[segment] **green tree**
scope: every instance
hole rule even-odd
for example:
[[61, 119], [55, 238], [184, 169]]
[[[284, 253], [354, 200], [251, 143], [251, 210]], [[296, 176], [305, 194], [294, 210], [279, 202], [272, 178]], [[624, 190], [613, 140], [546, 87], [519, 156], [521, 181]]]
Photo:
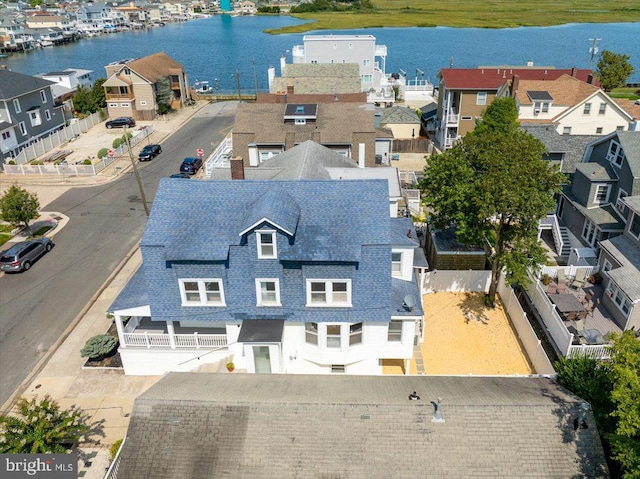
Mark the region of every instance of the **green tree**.
[[625, 83], [629, 76], [633, 74], [635, 70], [629, 62], [630, 57], [627, 55], [614, 53], [608, 50], [603, 50], [598, 61], [596, 73], [598, 79], [603, 89], [608, 92], [614, 89], [625, 85]]
[[170, 103], [173, 96], [170, 86], [170, 80], [166, 77], [161, 77], [157, 79], [156, 88], [156, 101], [158, 105], [158, 110], [162, 115], [170, 110]]
[[487, 109], [477, 130], [468, 134], [450, 150], [430, 157], [420, 188], [430, 213], [429, 222], [441, 230], [455, 224], [458, 239], [465, 244], [483, 247], [492, 271], [490, 288], [486, 298], [488, 306], [493, 306], [501, 272], [505, 269], [509, 283], [525, 284], [528, 280], [527, 269], [538, 265], [544, 261], [544, 251], [537, 240], [538, 221], [554, 207], [553, 194], [558, 192], [566, 177], [542, 158], [546, 151], [541, 142], [519, 128], [512, 115], [503, 113], [515, 108], [514, 99], [506, 98], [499, 100], [495, 107]]
[[87, 418], [81, 410], [73, 408], [62, 411], [58, 405], [50, 396], [46, 395], [39, 403], [36, 397], [29, 401], [23, 398], [18, 403], [19, 416], [0, 416], [0, 452], [13, 454], [22, 453], [64, 453], [81, 439], [88, 429], [86, 422]]
[[80, 86], [73, 97], [73, 104], [76, 111], [87, 114], [94, 113], [102, 108], [106, 107], [106, 97], [103, 85], [106, 80], [105, 78], [99, 78], [94, 84], [91, 89], [87, 89], [86, 87]]
[[613, 335], [612, 352], [609, 368], [613, 388], [611, 392], [611, 399], [616, 407], [610, 414], [617, 420], [615, 429], [610, 437], [612, 456], [620, 465], [625, 479], [635, 479], [640, 478], [640, 340], [636, 339], [635, 331], [630, 330], [618, 335]]
[[90, 96], [92, 101], [92, 105], [96, 108], [94, 111], [106, 107], [106, 96], [105, 91], [103, 85], [106, 81], [106, 77], [97, 79], [92, 87]]
[[28, 191], [16, 185], [12, 185], [6, 193], [0, 199], [0, 213], [3, 219], [13, 224], [23, 224], [29, 232], [29, 221], [37, 217], [40, 205], [36, 194]]

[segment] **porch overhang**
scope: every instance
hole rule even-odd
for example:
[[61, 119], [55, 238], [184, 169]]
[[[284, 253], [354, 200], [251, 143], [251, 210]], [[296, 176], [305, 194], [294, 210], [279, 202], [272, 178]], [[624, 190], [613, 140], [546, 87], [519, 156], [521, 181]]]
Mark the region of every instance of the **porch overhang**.
[[284, 324], [284, 320], [243, 320], [237, 341], [239, 343], [278, 343], [282, 342], [282, 337]]

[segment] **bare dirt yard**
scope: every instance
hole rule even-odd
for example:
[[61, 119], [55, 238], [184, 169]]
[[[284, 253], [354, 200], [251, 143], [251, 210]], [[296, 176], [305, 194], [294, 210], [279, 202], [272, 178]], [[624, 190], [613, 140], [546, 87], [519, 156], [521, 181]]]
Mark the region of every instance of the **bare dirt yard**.
[[[426, 374], [467, 375], [494, 375], [535, 374], [511, 324], [500, 300], [498, 300], [494, 309], [484, 307], [482, 293], [450, 293], [440, 292], [422, 296], [425, 315], [425, 341], [420, 345]], [[411, 374], [418, 374], [414, 358], [411, 363]]]

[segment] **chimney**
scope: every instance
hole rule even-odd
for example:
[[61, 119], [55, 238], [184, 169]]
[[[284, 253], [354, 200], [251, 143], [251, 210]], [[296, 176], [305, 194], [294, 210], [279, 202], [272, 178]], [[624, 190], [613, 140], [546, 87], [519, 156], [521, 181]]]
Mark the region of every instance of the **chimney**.
[[281, 76], [284, 76], [284, 73], [286, 65], [286, 59], [284, 55], [282, 55], [280, 61]]
[[231, 180], [245, 180], [244, 162], [242, 157], [232, 157], [230, 161], [231, 171]]
[[576, 67], [572, 67], [571, 72], [571, 76], [575, 78], [577, 77], [577, 69]]
[[289, 94], [293, 95], [294, 93], [294, 86], [292, 85], [287, 85], [287, 94]]
[[589, 84], [593, 84], [594, 79], [594, 75], [593, 74], [589, 74], [587, 78], [587, 83]]
[[519, 75], [513, 75], [511, 85], [511, 89], [510, 94], [511, 98], [515, 98], [519, 87]]

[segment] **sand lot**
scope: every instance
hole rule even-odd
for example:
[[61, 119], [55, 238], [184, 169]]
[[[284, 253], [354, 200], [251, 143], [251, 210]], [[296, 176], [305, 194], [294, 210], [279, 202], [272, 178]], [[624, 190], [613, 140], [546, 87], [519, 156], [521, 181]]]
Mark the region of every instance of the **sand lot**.
[[[425, 341], [420, 345], [426, 374], [461, 375], [492, 375], [535, 374], [509, 320], [500, 300], [495, 309], [486, 308], [483, 303], [481, 293], [450, 293], [440, 292], [422, 296], [425, 315]], [[417, 374], [415, 359], [411, 363], [411, 374]]]

